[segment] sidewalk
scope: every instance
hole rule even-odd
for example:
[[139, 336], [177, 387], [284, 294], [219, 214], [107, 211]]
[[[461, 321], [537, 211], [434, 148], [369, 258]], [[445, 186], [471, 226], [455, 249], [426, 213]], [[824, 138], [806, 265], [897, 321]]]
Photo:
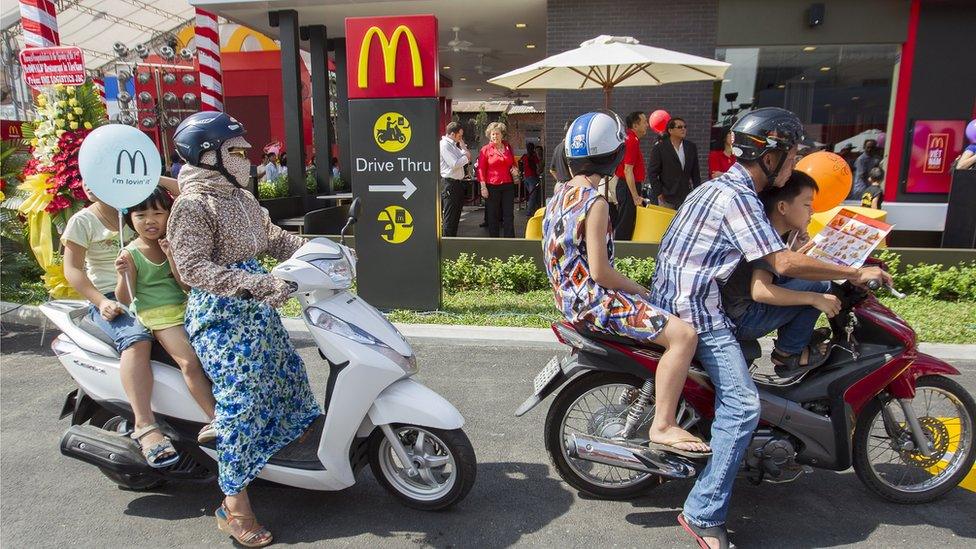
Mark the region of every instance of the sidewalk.
[[[411, 341], [440, 340], [452, 340], [460, 343], [489, 344], [494, 342], [522, 344], [535, 347], [542, 346], [561, 347], [552, 331], [547, 329], [481, 326], [426, 324], [394, 324], [404, 336]], [[43, 326], [46, 320], [36, 306], [0, 302], [0, 319], [4, 322], [34, 326]], [[944, 360], [976, 360], [976, 344], [947, 344], [922, 342], [918, 345], [920, 351]], [[285, 317], [283, 322], [291, 337], [300, 340], [309, 340], [310, 336], [303, 320], [299, 318]], [[772, 347], [772, 338], [763, 338], [760, 343], [767, 353]], [[54, 325], [47, 323], [48, 327], [53, 329]]]

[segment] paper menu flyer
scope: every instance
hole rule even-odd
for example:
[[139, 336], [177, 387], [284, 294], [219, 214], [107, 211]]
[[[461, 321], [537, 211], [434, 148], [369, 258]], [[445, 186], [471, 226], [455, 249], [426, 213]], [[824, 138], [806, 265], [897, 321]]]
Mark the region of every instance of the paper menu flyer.
[[847, 209], [842, 209], [813, 239], [814, 246], [807, 252], [809, 256], [838, 265], [860, 267], [891, 230], [892, 225], [861, 215]]

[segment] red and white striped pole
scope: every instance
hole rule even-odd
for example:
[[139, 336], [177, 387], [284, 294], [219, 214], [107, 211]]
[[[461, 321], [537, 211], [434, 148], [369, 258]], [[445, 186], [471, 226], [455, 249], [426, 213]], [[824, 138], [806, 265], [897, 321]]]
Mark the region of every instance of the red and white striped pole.
[[101, 100], [102, 104], [107, 107], [107, 103], [105, 89], [104, 79], [100, 76], [96, 76], [92, 78], [93, 87]]
[[216, 15], [200, 9], [196, 9], [195, 42], [199, 64], [201, 100], [201, 110], [218, 111], [223, 111], [222, 74], [220, 64], [220, 41], [218, 24]]
[[29, 48], [34, 47], [60, 46], [60, 41], [58, 29], [56, 6], [52, 0], [20, 0], [20, 10], [22, 27], [25, 40], [25, 46]]

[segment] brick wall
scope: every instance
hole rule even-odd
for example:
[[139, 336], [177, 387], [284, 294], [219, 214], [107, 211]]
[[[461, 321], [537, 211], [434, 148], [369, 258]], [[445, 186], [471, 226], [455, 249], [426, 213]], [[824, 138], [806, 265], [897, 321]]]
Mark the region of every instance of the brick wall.
[[[582, 41], [604, 34], [619, 36], [632, 36], [644, 44], [714, 59], [717, 33], [717, 0], [548, 0], [547, 56], [578, 47]], [[703, 180], [707, 179], [707, 162], [713, 93], [713, 85], [710, 81], [649, 87], [616, 88], [611, 99], [611, 106], [623, 119], [630, 111], [640, 110], [646, 112], [661, 109], [685, 119], [689, 127], [687, 138], [698, 145]], [[547, 92], [545, 141], [549, 152], [561, 139], [564, 122], [590, 110], [604, 108], [603, 92], [599, 90], [586, 91], [551, 91]], [[646, 137], [643, 144], [646, 160], [651, 146], [650, 138]]]

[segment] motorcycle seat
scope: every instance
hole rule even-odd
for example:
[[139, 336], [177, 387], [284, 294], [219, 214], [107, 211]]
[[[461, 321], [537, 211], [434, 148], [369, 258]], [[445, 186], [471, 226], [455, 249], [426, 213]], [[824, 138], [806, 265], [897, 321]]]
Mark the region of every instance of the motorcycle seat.
[[574, 324], [573, 327], [577, 333], [588, 339], [599, 341], [644, 348], [658, 352], [664, 352], [664, 348], [656, 344], [610, 333], [594, 330], [582, 324]]
[[[86, 316], [82, 317], [78, 323], [79, 328], [88, 334], [103, 342], [113, 349], [115, 348], [115, 341]], [[179, 367], [175, 361], [157, 341], [153, 341], [151, 356], [151, 360], [179, 369]]]

